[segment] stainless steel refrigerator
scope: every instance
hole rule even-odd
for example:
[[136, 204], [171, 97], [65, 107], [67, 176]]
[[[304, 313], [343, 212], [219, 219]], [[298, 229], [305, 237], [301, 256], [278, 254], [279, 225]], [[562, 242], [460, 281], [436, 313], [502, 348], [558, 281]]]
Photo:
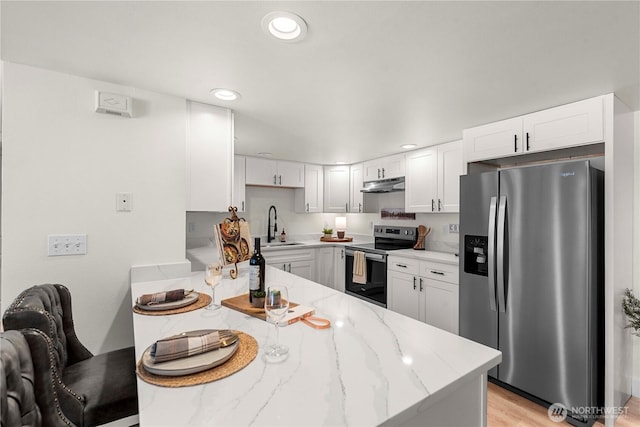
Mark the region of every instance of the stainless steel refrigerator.
[[[502, 363], [489, 372], [490, 378], [544, 405], [561, 404], [570, 410], [568, 421], [575, 425], [591, 424], [594, 418], [589, 414], [603, 405], [603, 287], [604, 279], [603, 236], [604, 173], [591, 167], [590, 162], [585, 160], [508, 169], [462, 176], [460, 186], [460, 335], [499, 350], [503, 353]], [[571, 408], [588, 408], [573, 412]]]

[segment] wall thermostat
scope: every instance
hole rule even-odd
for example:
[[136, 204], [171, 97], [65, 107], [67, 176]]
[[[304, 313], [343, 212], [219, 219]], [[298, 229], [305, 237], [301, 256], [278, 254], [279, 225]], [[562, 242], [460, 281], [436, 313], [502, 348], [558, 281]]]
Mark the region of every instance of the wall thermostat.
[[103, 92], [95, 90], [95, 111], [99, 113], [104, 113], [118, 115], [125, 117], [132, 117], [132, 110], [133, 98], [123, 95]]

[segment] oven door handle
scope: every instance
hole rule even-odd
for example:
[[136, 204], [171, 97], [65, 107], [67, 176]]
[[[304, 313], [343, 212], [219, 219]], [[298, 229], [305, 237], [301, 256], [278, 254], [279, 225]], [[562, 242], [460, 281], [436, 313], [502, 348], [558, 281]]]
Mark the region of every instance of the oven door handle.
[[[386, 255], [384, 254], [369, 253], [365, 253], [365, 258], [372, 261], [377, 262], [382, 262], [382, 263], [386, 262]], [[347, 249], [345, 252], [347, 256], [354, 256], [355, 251]]]

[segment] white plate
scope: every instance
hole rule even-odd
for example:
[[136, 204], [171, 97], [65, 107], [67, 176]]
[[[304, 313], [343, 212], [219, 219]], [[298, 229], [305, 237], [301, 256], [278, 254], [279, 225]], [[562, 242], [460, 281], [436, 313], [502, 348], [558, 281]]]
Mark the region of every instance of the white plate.
[[198, 300], [199, 294], [198, 292], [192, 292], [181, 300], [163, 303], [148, 305], [140, 304], [136, 303], [136, 307], [142, 310], [153, 311], [157, 311], [166, 310], [184, 307], [196, 302]]
[[236, 351], [239, 345], [239, 340], [230, 346], [192, 356], [185, 358], [159, 363], [153, 363], [150, 353], [151, 347], [147, 348], [143, 354], [142, 359], [142, 364], [147, 371], [153, 374], [163, 376], [180, 376], [187, 375], [204, 371], [220, 365], [224, 363], [231, 358]]

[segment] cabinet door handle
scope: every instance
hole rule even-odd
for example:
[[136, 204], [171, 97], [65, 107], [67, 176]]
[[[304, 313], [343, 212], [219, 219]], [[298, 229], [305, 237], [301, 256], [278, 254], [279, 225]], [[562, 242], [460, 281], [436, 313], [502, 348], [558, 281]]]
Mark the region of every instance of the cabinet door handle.
[[288, 267], [288, 271], [290, 274], [291, 270], [291, 265], [289, 262]]
[[514, 152], [517, 152], [517, 135], [514, 135]]
[[444, 276], [445, 274], [445, 273], [437, 271], [431, 270], [430, 272], [434, 274], [440, 275]]
[[359, 213], [362, 212], [362, 203], [359, 203], [358, 210]]
[[245, 209], [245, 201], [242, 201], [242, 211], [246, 210]]
[[381, 177], [381, 172], [379, 168], [377, 170], [377, 176], [379, 180]]
[[416, 278], [414, 275], [413, 280], [413, 289], [416, 290]]
[[441, 211], [442, 209], [441, 199], [438, 199], [438, 211]]
[[282, 177], [280, 174], [279, 179], [279, 185], [282, 185]]
[[423, 290], [423, 278], [420, 278], [419, 280], [419, 284], [420, 292], [424, 291]]
[[286, 271], [286, 264], [283, 264], [283, 266], [282, 270], [285, 271]]
[[276, 185], [277, 183], [277, 175], [274, 175], [273, 178], [273, 184]]
[[348, 205], [350, 204], [346, 203], [345, 204], [345, 213], [348, 212], [349, 208], [348, 210]]
[[435, 202], [433, 198], [431, 201], [432, 212], [435, 211]]
[[310, 207], [309, 203], [306, 203], [306, 211], [309, 212]]
[[407, 265], [401, 264], [397, 264], [396, 262], [396, 266], [399, 267], [403, 268], [407, 268]]
[[529, 134], [530, 133], [526, 132], [526, 151], [529, 151], [530, 150], [529, 139]]
[[385, 170], [386, 169], [382, 168], [382, 178], [385, 178]]
[[341, 259], [344, 259], [344, 249], [342, 249], [341, 252]]

